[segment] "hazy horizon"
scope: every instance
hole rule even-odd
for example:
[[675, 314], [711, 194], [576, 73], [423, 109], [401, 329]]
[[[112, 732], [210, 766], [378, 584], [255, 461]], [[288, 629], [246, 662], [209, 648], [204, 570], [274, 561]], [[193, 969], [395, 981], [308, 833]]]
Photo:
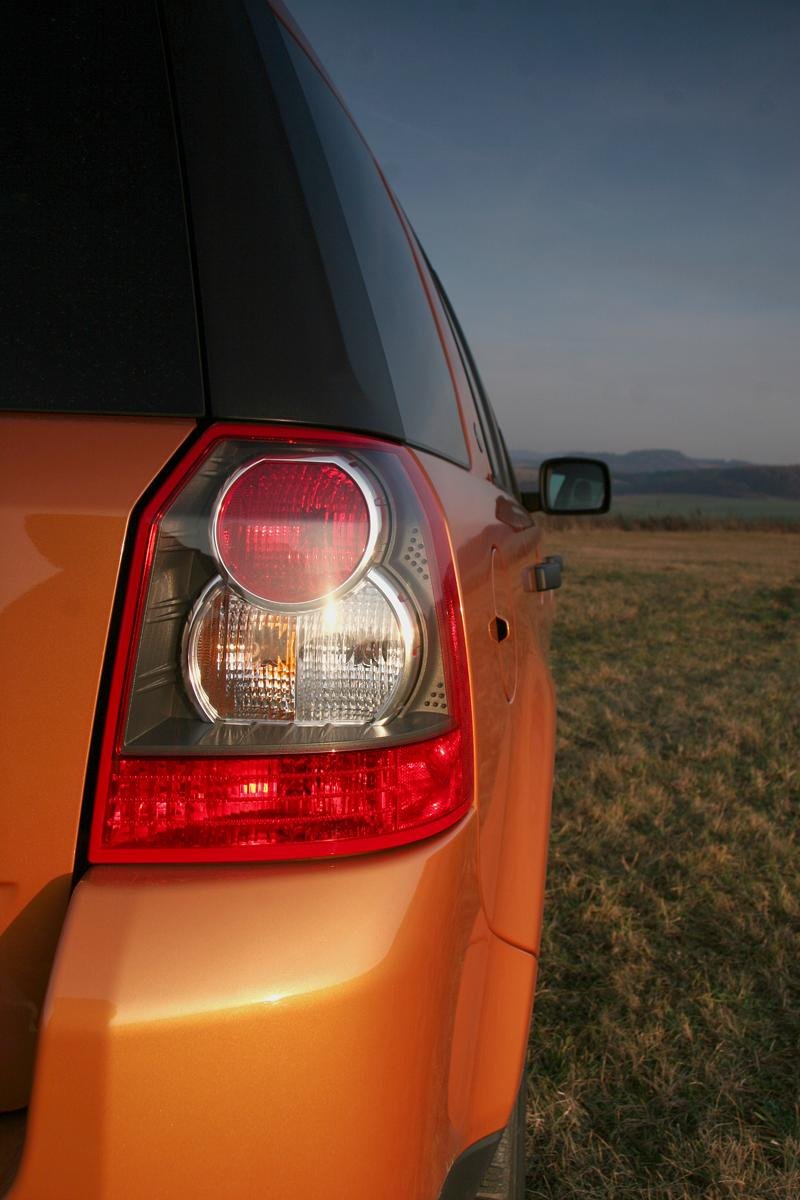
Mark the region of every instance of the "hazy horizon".
[[508, 449], [512, 457], [528, 454], [555, 456], [562, 454], [586, 454], [587, 456], [618, 455], [637, 453], [649, 454], [677, 452], [692, 460], [718, 460], [721, 464], [741, 462], [751, 466], [800, 466], [800, 461], [785, 459], [771, 461], [732, 455], [728, 456], [717, 454], [709, 455], [693, 453], [676, 446], [637, 446], [627, 450], [619, 450], [614, 447], [603, 445], [588, 446], [584, 445], [554, 445], [544, 446], [516, 444], [509, 442]]
[[800, 6], [777, 0], [674, 0], [617, 0], [605, 6], [571, 0], [407, 0], [401, 7], [359, 0], [289, 0], [291, 9], [329, 70], [386, 172], [447, 288], [464, 325], [510, 446], [524, 448], [584, 445], [622, 452], [649, 446], [680, 447], [690, 457], [738, 458], [763, 463], [800, 461], [800, 166], [797, 115], [800, 110]]

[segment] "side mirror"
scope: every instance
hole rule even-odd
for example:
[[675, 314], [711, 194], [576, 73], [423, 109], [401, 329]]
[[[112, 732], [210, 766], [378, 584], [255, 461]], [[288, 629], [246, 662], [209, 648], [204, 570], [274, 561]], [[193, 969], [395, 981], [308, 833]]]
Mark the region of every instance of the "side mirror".
[[578, 515], [601, 514], [608, 511], [611, 503], [611, 482], [609, 469], [606, 464], [599, 460], [579, 458], [556, 458], [545, 460], [539, 468], [539, 491], [522, 493], [523, 506], [530, 511], [541, 511], [554, 515]]

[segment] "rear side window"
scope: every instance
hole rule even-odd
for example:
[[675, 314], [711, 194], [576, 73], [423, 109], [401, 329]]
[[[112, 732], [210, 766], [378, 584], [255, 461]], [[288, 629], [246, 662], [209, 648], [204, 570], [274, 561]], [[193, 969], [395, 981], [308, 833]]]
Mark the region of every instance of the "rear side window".
[[498, 487], [515, 496], [519, 493], [513, 469], [503, 436], [459, 321], [438, 276], [431, 267], [426, 255], [426, 260], [453, 334], [474, 401], [492, 471], [494, 482]]
[[155, 4], [124, 4], [121, 0], [69, 3], [58, 0], [11, 0], [3, 8], [3, 35], [0, 41], [0, 109], [4, 115], [0, 155], [0, 253], [4, 271], [0, 288], [0, 409], [191, 415], [203, 413], [203, 400], [190, 259], [168, 83]]
[[[290, 35], [283, 35], [312, 116], [333, 180], [374, 315], [407, 441], [465, 464], [468, 460], [456, 396], [432, 313], [406, 235], [369, 150], [329, 86]], [[326, 249], [324, 231], [317, 229], [324, 258]], [[296, 153], [301, 157], [304, 149], [297, 146]]]

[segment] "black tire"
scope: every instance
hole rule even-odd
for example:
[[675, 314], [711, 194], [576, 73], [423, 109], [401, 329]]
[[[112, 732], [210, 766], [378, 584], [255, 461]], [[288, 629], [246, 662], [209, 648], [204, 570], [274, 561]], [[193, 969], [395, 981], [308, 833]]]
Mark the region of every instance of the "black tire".
[[475, 1200], [524, 1200], [526, 1168], [525, 1159], [526, 1103], [526, 1080], [524, 1072], [520, 1089], [508, 1123], [491, 1164], [487, 1171]]

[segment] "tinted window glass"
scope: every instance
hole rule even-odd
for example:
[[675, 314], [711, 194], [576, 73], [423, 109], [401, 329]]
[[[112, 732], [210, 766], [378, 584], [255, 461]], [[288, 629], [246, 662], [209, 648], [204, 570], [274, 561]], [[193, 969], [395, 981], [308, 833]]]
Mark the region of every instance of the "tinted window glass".
[[0, 108], [3, 132], [0, 153], [0, 255], [4, 264], [0, 302], [0, 408], [127, 413], [201, 414], [203, 402], [190, 261], [168, 85], [155, 4], [106, 1], [76, 4], [14, 0], [4, 6], [0, 59]]
[[333, 92], [301, 49], [287, 33], [285, 39], [321, 140], [376, 320], [407, 440], [463, 463], [467, 461], [466, 447], [453, 385], [425, 292], [404, 230], [369, 151]]

